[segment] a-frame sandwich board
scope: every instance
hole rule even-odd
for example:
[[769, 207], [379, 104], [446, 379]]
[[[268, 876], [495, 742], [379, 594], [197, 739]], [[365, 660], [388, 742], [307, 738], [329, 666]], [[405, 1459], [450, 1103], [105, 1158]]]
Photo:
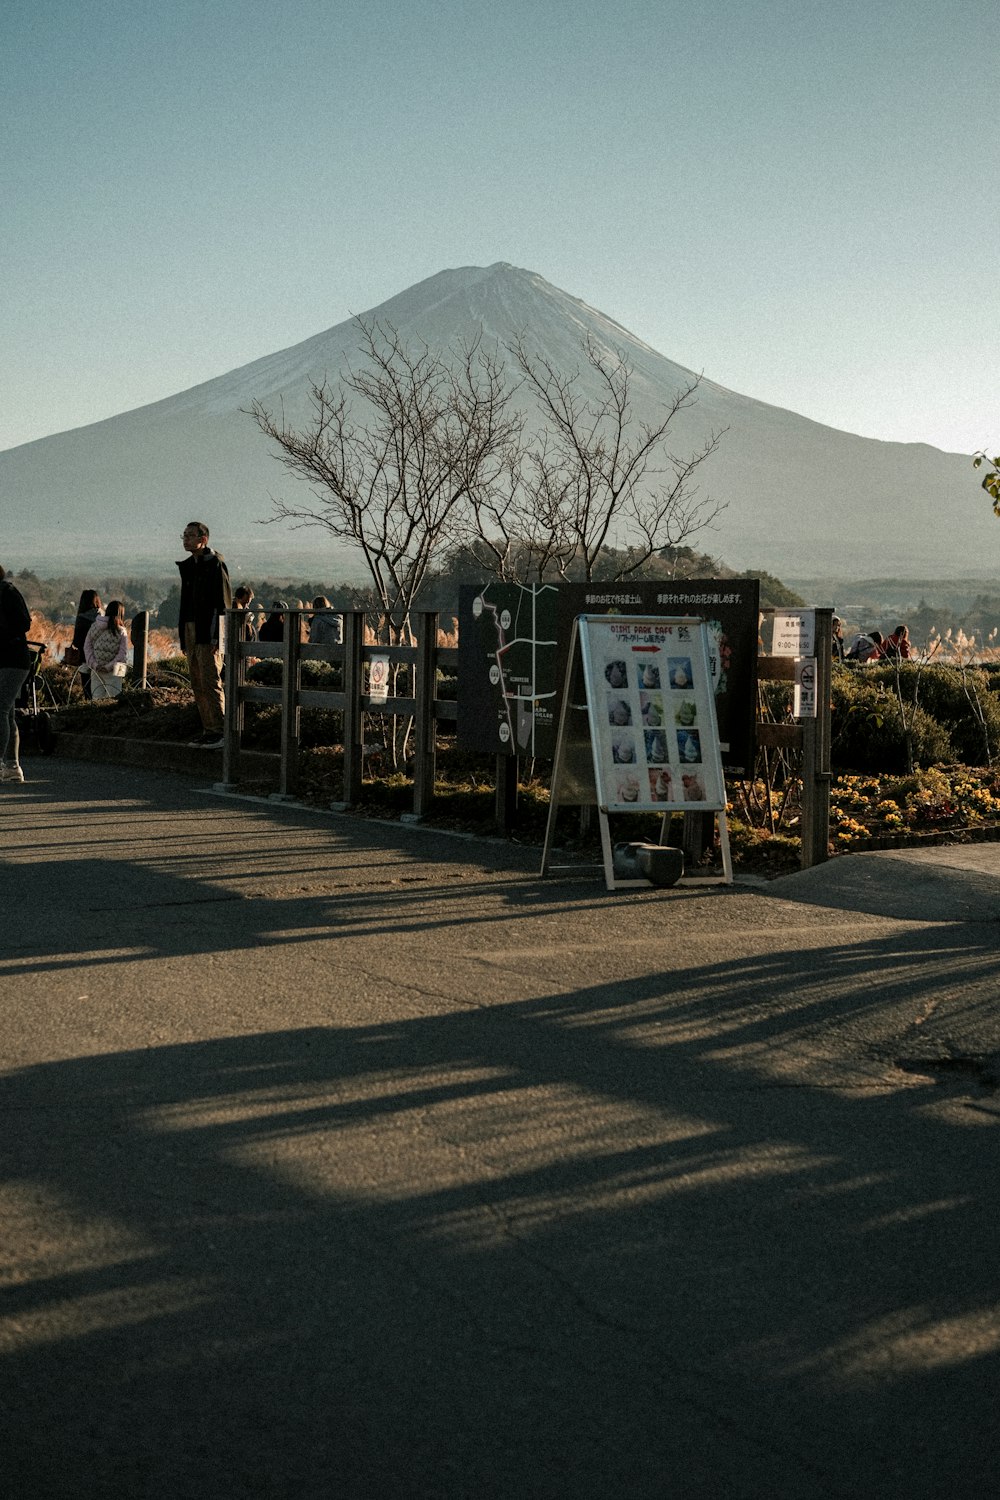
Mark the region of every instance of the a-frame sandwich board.
[[726, 796], [705, 622], [685, 617], [579, 615], [574, 622], [556, 744], [541, 875], [552, 869], [551, 855], [556, 817], [561, 806], [597, 806], [607, 889], [647, 886], [647, 880], [616, 876], [608, 815], [646, 811], [661, 814], [661, 842], [674, 812], [713, 812], [718, 820], [724, 883], [733, 882], [726, 812]]

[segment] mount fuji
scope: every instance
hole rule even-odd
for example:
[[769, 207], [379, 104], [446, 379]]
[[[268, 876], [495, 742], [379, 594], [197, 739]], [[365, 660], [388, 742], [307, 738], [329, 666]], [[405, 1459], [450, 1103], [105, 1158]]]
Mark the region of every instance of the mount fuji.
[[[237, 575], [283, 566], [337, 579], [361, 577], [361, 567], [350, 551], [321, 532], [258, 525], [271, 515], [271, 496], [291, 497], [300, 483], [279, 466], [267, 441], [245, 412], [255, 398], [301, 425], [307, 419], [309, 382], [338, 376], [358, 353], [357, 325], [351, 319], [305, 341], [163, 400], [96, 423], [0, 452], [0, 520], [6, 540], [5, 565], [55, 571], [67, 566], [127, 566], [138, 571], [168, 571], [185, 520], [203, 517]], [[726, 504], [711, 530], [692, 540], [733, 566], [762, 568], [781, 576], [836, 572], [906, 576], [977, 573], [996, 549], [998, 527], [978, 489], [968, 456], [945, 453], [927, 445], [884, 442], [851, 435], [704, 380], [694, 407], [680, 413], [670, 428], [670, 446], [681, 457], [693, 452], [711, 429], [726, 429], [718, 450], [697, 472], [699, 494]], [[559, 370], [588, 372], [580, 343], [588, 335], [605, 351], [623, 351], [633, 368], [634, 416], [649, 420], [692, 375], [611, 319], [529, 271], [500, 264], [441, 271], [362, 315], [396, 327], [405, 342], [441, 350], [478, 336], [504, 350], [518, 337]]]

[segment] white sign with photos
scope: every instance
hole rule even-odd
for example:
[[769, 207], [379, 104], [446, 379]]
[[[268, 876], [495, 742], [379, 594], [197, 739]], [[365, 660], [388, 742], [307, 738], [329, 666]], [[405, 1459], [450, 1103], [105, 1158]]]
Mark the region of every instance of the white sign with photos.
[[725, 793], [706, 629], [702, 621], [606, 616], [582, 616], [578, 622], [591, 728], [598, 806], [608, 811], [693, 811], [725, 808]]

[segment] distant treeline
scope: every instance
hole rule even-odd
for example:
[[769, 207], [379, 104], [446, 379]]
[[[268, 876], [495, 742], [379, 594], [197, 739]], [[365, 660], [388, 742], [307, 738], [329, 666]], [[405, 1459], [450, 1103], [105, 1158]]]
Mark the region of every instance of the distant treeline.
[[[43, 580], [35, 572], [24, 570], [11, 574], [30, 607], [56, 623], [73, 623], [81, 591], [95, 588], [103, 600], [122, 599], [127, 617], [148, 609], [158, 628], [171, 629], [177, 625], [180, 585], [174, 576], [131, 578], [119, 576], [69, 575]], [[710, 555], [683, 546], [656, 557], [636, 575], [643, 578], [753, 577], [760, 581], [762, 606], [799, 608], [807, 601], [763, 569], [738, 573]], [[319, 594], [328, 597], [334, 607], [342, 610], [375, 608], [371, 591], [355, 583], [339, 583], [329, 578], [262, 577], [257, 579], [241, 575], [233, 580], [253, 587], [256, 607], [267, 611], [273, 601], [281, 600], [291, 607], [300, 599], [307, 608]], [[471, 568], [468, 559], [456, 554], [430, 577], [418, 600], [418, 607], [457, 615], [459, 587], [464, 583], [482, 583], [484, 574]], [[615, 563], [613, 549], [606, 549], [609, 576]]]

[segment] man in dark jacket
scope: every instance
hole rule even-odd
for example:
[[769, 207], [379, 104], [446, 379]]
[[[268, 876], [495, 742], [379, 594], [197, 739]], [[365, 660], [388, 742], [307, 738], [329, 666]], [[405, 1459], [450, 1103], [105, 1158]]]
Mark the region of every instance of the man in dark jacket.
[[20, 592], [6, 577], [5, 569], [0, 565], [0, 782], [24, 782], [24, 777], [19, 762], [19, 740], [15, 709], [16, 701], [30, 670], [32, 657], [25, 638], [31, 627], [31, 615]]
[[207, 748], [220, 748], [223, 742], [224, 714], [224, 695], [222, 683], [221, 625], [224, 613], [232, 604], [232, 594], [228, 570], [222, 556], [209, 547], [209, 527], [203, 522], [191, 521], [183, 532], [183, 545], [189, 556], [177, 563], [181, 578], [179, 633], [181, 647], [188, 659], [192, 689], [203, 727], [203, 733], [191, 743]]

